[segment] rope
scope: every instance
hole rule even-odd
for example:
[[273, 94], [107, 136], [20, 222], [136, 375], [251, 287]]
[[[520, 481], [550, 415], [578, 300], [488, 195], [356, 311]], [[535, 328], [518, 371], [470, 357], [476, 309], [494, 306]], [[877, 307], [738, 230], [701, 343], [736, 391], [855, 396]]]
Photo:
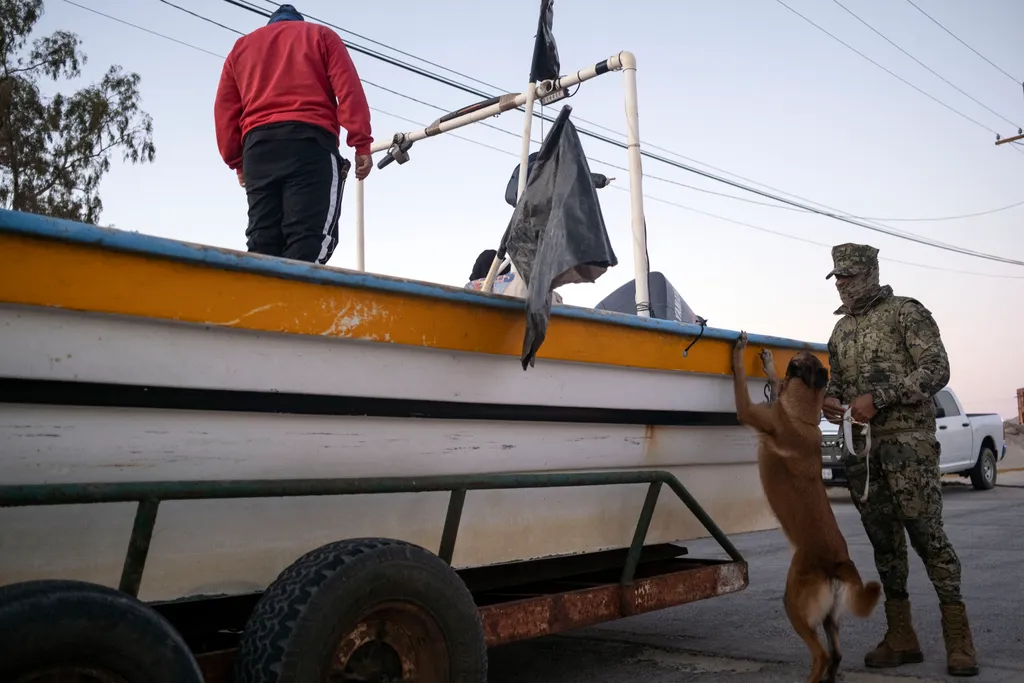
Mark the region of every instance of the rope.
[[689, 345], [684, 350], [681, 355], [685, 358], [688, 357], [688, 352], [702, 337], [707, 326], [707, 320], [699, 316], [696, 316], [697, 322], [700, 326], [700, 331], [697, 337], [693, 339]]
[[860, 499], [862, 503], [867, 501], [870, 482], [871, 428], [869, 423], [863, 423], [855, 421], [852, 416], [851, 408], [846, 407], [843, 417], [843, 431], [845, 444], [848, 452], [856, 458], [858, 455], [854, 449], [853, 442], [853, 424], [860, 425], [863, 429], [866, 441], [866, 445], [862, 453], [864, 455], [866, 467], [866, 478], [864, 492]]
[[[774, 388], [771, 381], [765, 383], [764, 392], [764, 396], [768, 402], [773, 402], [777, 397], [774, 392]], [[771, 358], [771, 352], [767, 349], [763, 349], [759, 355], [763, 365], [766, 365], [768, 360]]]

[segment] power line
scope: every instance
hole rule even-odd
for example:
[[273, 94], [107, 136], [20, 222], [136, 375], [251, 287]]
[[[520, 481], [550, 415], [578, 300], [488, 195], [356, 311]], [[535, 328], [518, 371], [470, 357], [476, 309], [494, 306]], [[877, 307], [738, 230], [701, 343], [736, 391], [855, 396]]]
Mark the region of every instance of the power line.
[[[802, 213], [813, 213], [808, 210], [780, 204], [764, 202], [727, 193], [718, 192], [645, 172], [644, 178], [666, 183], [703, 193], [774, 209], [779, 209]], [[873, 217], [855, 216], [861, 220], [903, 222], [936, 222], [965, 219], [997, 213], [1024, 205], [1024, 200], [1013, 204], [975, 213], [951, 216], [931, 217], [892, 217]], [[364, 83], [380, 90], [447, 114], [449, 109], [416, 98], [388, 87], [363, 79]], [[486, 122], [478, 122], [478, 124], [520, 140], [522, 135]], [[590, 156], [588, 160], [628, 173], [629, 168]], [[540, 145], [541, 140], [530, 140]]]
[[[356, 37], [379, 46], [384, 47], [394, 52], [421, 62], [465, 79], [490, 88], [501, 89], [496, 86], [459, 71], [451, 69], [445, 66], [391, 46], [359, 33], [346, 29], [340, 29], [345, 32]], [[279, 4], [273, 0], [263, 0], [263, 3], [276, 8]], [[319, 23], [327, 23], [310, 15], [304, 14], [308, 18]], [[252, 4], [250, 1], [245, 4]]]
[[1005, 70], [1000, 67], [983, 55], [970, 45], [960, 38], [941, 23], [926, 12], [912, 0], [907, 0], [910, 4], [922, 14], [959, 42], [970, 50], [979, 57], [1003, 74], [1017, 85], [1021, 85], [1021, 81], [1015, 78]]
[[992, 109], [963, 90], [944, 77], [922, 62], [879, 31], [870, 24], [847, 7], [838, 0], [833, 0], [833, 2], [856, 19], [865, 26], [919, 65], [927, 70], [935, 76], [994, 115], [1011, 125], [1019, 128], [1020, 126]]
[[862, 52], [858, 50], [821, 26], [791, 7], [781, 0], [775, 0], [781, 5], [802, 19], [844, 46], [887, 73], [930, 99], [972, 123], [990, 132], [995, 136], [998, 132], [981, 123], [928, 93], [884, 66]]
[[[737, 220], [691, 207], [680, 203], [649, 195], [645, 193], [644, 197], [650, 200], [770, 234], [827, 248], [831, 245]], [[882, 257], [881, 260], [938, 271], [1004, 279], [1024, 279], [1024, 276], [1015, 276], [951, 269]], [[222, 55], [131, 23], [107, 14], [95, 12], [100, 15], [117, 22], [137, 29], [224, 60]], [[449, 132], [448, 136], [518, 159], [518, 154], [477, 140]], [[374, 111], [420, 127], [426, 125], [421, 122], [380, 109], [371, 107]], [[407, 96], [400, 92], [385, 88], [388, 91], [414, 101], [422, 105], [442, 111], [446, 111], [443, 107]], [[591, 159], [596, 163], [617, 168], [621, 168], [596, 159]], [[93, 10], [68, 0], [64, 1], [92, 12]], [[519, 137], [509, 131], [491, 126], [497, 130]], [[613, 189], [629, 192], [626, 188], [612, 186]], [[235, 32], [231, 27], [221, 26], [229, 30]]]
[[[204, 53], [223, 60], [226, 56], [149, 29], [69, 0], [64, 0], [66, 3], [119, 23], [165, 39], [175, 43]], [[363, 83], [422, 105], [428, 106], [443, 111], [448, 111], [443, 108], [415, 98], [365, 79], [361, 79]], [[245, 35], [243, 32], [210, 19], [166, 0], [160, 0], [165, 4], [198, 18], [239, 35]], [[376, 107], [369, 107], [371, 110], [414, 125], [424, 125], [415, 121]], [[456, 134], [449, 134], [453, 137], [478, 144], [502, 152], [506, 151]], [[483, 125], [508, 133], [510, 132], [485, 123]]]
[[[672, 150], [661, 147], [649, 142], [641, 142], [644, 147], [661, 151], [684, 160], [703, 166], [754, 185], [761, 186], [779, 194], [788, 196], [813, 205], [839, 213], [847, 213], [840, 209], [727, 170], [699, 160], [688, 157]], [[1024, 205], [1024, 201], [1009, 205], [973, 214], [939, 217], [911, 218], [903, 217], [894, 218], [884, 217], [868, 217], [857, 215], [852, 217], [870, 221], [913, 222], [933, 222], [963, 219], [995, 213], [1019, 206]], [[721, 196], [773, 208], [796, 210], [792, 207], [746, 199], [725, 193], [715, 193]], [[1013, 148], [1024, 156], [1024, 149], [1015, 143]], [[645, 177], [657, 178], [646, 173]], [[599, 125], [596, 127], [605, 128]]]
[[[708, 217], [782, 238], [805, 243], [831, 250], [833, 245], [732, 218], [686, 205], [681, 203], [644, 193], [644, 197], [649, 200]], [[879, 257], [879, 260], [922, 269], [981, 277], [1014, 280], [1024, 280], [1024, 276], [996, 274], [948, 268], [884, 257]], [[520, 154], [473, 139], [451, 133], [446, 134], [468, 143], [518, 159]], [[421, 126], [426, 125], [409, 118], [378, 110], [379, 112], [414, 125]], [[614, 168], [621, 168], [591, 157], [590, 161]], [[611, 189], [627, 193], [631, 192], [628, 188], [612, 185]]]
[[[940, 249], [984, 259], [1024, 266], [1024, 262], [967, 249], [882, 226], [873, 225], [862, 220], [845, 215], [825, 211], [765, 192], [670, 159], [642, 150], [643, 155], [675, 167], [799, 209], [899, 238]], [[347, 46], [351, 49], [464, 91], [470, 92], [486, 99], [494, 96], [386, 56], [377, 52], [348, 42]], [[243, 36], [242, 32], [214, 21], [196, 13], [181, 8], [167, 0], [159, 1], [203, 20]], [[578, 132], [626, 150], [626, 144], [578, 127]], [[248, 10], [266, 18], [270, 16], [267, 12], [235, 0], [223, 0], [229, 4]], [[554, 121], [554, 118], [541, 116], [546, 120]]]
[[[303, 15], [309, 19], [405, 56], [435, 67], [478, 84], [501, 91], [505, 89], [491, 83], [413, 54], [367, 36], [308, 14]], [[651, 143], [644, 143], [645, 147], [657, 150], [738, 178], [745, 181], [763, 186], [780, 193], [789, 195], [805, 201], [811, 201], [797, 195], [793, 195], [768, 185], [744, 177]], [[762, 202], [677, 183], [690, 189], [763, 206], [794, 211], [804, 211], [803, 209]], [[612, 128], [576, 115], [576, 120], [621, 137], [626, 137], [624, 133]], [[273, 0], [261, 0], [265, 4], [275, 8], [279, 5]], [[492, 126], [488, 126], [520, 138], [518, 134]], [[237, 0], [249, 6], [254, 6], [249, 0]], [[648, 175], [652, 179], [668, 182], [675, 182]], [[404, 94], [390, 91], [394, 94], [411, 99]], [[232, 4], [239, 4], [234, 0], [227, 0]], [[447, 113], [445, 108], [435, 107]]]
[[[347, 41], [345, 46], [351, 51], [374, 58], [399, 68], [478, 97], [491, 97], [483, 92], [416, 66], [407, 63], [366, 47]], [[245, 33], [215, 21], [205, 16], [179, 6], [167, 0], [158, 0], [162, 3], [186, 13], [204, 21], [220, 27], [239, 35], [246, 35]], [[265, 18], [269, 18], [271, 14], [255, 6], [236, 0], [222, 0], [229, 4], [249, 11]], [[326, 25], [333, 26], [321, 21]]]
[[[643, 195], [646, 199], [687, 211], [731, 223], [763, 232], [782, 238], [829, 249], [834, 246], [825, 243], [800, 237], [790, 233], [751, 223], [706, 211], [658, 197]], [[973, 270], [964, 270], [897, 259], [880, 256], [879, 260], [913, 267], [944, 272], [953, 272], [965, 275], [975, 275], [979, 278], [995, 278], [1001, 280], [1024, 280], [1024, 275], [1009, 275]], [[629, 189], [612, 185], [612, 188], [628, 192]]]
[[892, 217], [878, 218], [863, 218], [867, 220], [898, 222], [933, 222], [955, 220], [978, 217], [992, 214], [1004, 211], [1024, 205], [1024, 201], [1020, 201], [1009, 205], [984, 211], [973, 213], [954, 216], [926, 218], [896, 218]]
[[173, 3], [168, 0], [159, 0], [163, 3], [192, 16], [219, 27], [235, 33], [239, 35], [245, 35], [244, 33], [188, 9]]
[[[499, 86], [418, 56], [349, 29], [338, 26], [327, 21], [308, 14], [303, 15], [309, 19], [328, 26], [340, 31], [413, 59], [489, 88], [501, 91], [506, 90]], [[627, 137], [624, 133], [610, 127], [576, 116], [577, 120], [592, 126], [622, 137]], [[273, 0], [262, 0], [263, 4], [277, 8], [278, 3]], [[671, 151], [648, 144], [650, 148], [671, 153]], [[255, 5], [249, 0], [238, 0], [248, 5]]]
[[[967, 249], [898, 230], [889, 227], [872, 224], [848, 215], [826, 211], [798, 202], [766, 192], [645, 150], [641, 149], [641, 155], [675, 167], [768, 199], [877, 232], [935, 248], [994, 261], [1024, 266], [1024, 261], [1017, 260]], [[454, 88], [475, 94], [484, 99], [493, 99], [493, 95], [403, 62], [362, 46], [347, 42], [348, 47], [356, 51], [449, 85]], [[577, 131], [581, 134], [607, 143], [623, 149], [628, 149], [627, 143], [578, 127]], [[246, 9], [265, 18], [270, 17], [269, 13], [239, 0], [223, 0], [229, 4]], [[539, 117], [543, 120], [554, 122], [554, 118], [540, 113]], [[332, 28], [340, 28], [328, 22], [320, 22]], [[789, 8], [781, 0], [777, 1]]]
[[195, 45], [180, 40], [124, 20], [69, 0], [64, 0], [66, 3], [95, 14], [142, 31], [165, 39], [183, 46], [189, 47], [213, 56], [223, 58], [218, 54]]
[[[701, 169], [697, 169], [651, 153], [642, 149], [641, 154], [647, 157], [689, 172], [694, 173], [719, 182], [723, 182], [739, 189], [757, 194], [789, 206], [779, 206], [753, 200], [746, 199], [723, 193], [719, 193], [676, 182], [676, 184], [696, 190], [742, 201], [762, 205], [814, 213], [827, 217], [848, 222], [850, 217], [843, 212], [832, 207], [824, 207], [832, 210], [829, 212], [823, 211], [774, 196], [768, 193], [748, 187], [734, 181], [716, 176]], [[354, 51], [378, 59], [449, 86], [485, 99], [490, 99], [494, 97], [491, 93], [478, 90], [452, 80], [413, 66], [351, 42], [347, 40], [346, 45]], [[875, 226], [868, 226], [863, 223], [863, 219], [859, 219], [856, 225], [891, 235], [939, 248], [946, 248], [961, 249], [952, 245], [948, 245], [910, 233], [904, 233], [891, 228], [886, 229]], [[270, 16], [269, 12], [261, 9], [248, 0], [223, 0], [229, 4], [249, 11], [265, 18]], [[580, 133], [626, 150], [626, 143], [580, 128], [576, 128]], [[311, 15], [304, 15], [310, 20], [319, 22], [332, 28], [354, 35], [359, 35], [335, 24], [320, 19]], [[405, 52], [379, 41], [371, 41], [387, 48], [406, 55], [411, 55], [411, 53]], [[553, 123], [554, 118], [535, 113], [534, 116]], [[193, 12], [188, 13], [222, 27], [224, 26]], [[806, 202], [826, 206], [785, 192]], [[434, 63], [412, 55], [413, 58], [432, 64]], [[687, 158], [668, 150], [664, 150], [669, 153], [682, 158]], [[176, 6], [167, 0], [159, 0], [169, 5]], [[730, 175], [735, 175], [721, 169], [714, 169]], [[510, 133], [498, 127], [490, 126], [505, 133]], [[454, 73], [459, 73], [445, 67], [439, 67]], [[235, 29], [227, 28], [235, 33], [243, 34]], [[473, 80], [484, 83], [478, 79], [469, 77]], [[650, 176], [654, 179], [664, 180], [654, 176]], [[687, 159], [696, 163], [702, 163], [695, 160]], [[585, 118], [578, 120], [586, 122]], [[750, 182], [757, 182], [742, 178]], [[597, 126], [609, 130], [603, 126]], [[652, 145], [645, 145], [652, 148]], [[769, 188], [778, 191], [776, 188]], [[612, 131], [619, 135], [616, 131]]]

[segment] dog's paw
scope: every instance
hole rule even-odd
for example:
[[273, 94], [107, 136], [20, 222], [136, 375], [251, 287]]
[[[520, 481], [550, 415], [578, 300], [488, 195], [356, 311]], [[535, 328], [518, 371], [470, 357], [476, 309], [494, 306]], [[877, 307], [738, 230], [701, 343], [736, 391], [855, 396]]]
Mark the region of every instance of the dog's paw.
[[743, 366], [743, 352], [747, 344], [747, 335], [745, 332], [741, 332], [736, 342], [735, 342], [732, 354], [732, 365], [733, 373], [739, 375]]
[[765, 348], [760, 352], [760, 356], [763, 368], [766, 374], [770, 376], [775, 373], [775, 367], [773, 355], [769, 349]]

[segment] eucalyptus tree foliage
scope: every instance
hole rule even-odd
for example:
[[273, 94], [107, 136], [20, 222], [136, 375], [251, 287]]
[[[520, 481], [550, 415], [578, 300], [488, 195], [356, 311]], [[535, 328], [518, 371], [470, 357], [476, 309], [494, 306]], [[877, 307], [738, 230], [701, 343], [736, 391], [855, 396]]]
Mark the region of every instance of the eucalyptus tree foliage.
[[39, 85], [53, 82], [57, 87], [47, 87], [48, 93], [58, 89], [61, 81], [78, 78], [87, 59], [77, 35], [60, 29], [47, 36], [33, 36], [33, 31], [44, 11], [43, 0], [0, 0], [0, 207], [96, 224], [103, 207], [99, 192], [100, 182], [109, 169], [114, 154], [133, 164], [152, 162], [155, 156], [151, 117], [141, 109], [140, 77], [113, 64], [99, 81], [68, 94], [45, 95]]

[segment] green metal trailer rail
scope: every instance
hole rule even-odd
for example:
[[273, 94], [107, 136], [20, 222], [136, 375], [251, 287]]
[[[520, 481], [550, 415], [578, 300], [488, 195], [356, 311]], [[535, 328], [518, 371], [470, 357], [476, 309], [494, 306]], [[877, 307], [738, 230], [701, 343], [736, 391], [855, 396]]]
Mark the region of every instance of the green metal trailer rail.
[[[136, 502], [137, 508], [119, 583], [119, 591], [138, 597], [160, 504], [164, 501], [451, 492], [437, 556], [449, 567], [453, 557], [466, 495], [470, 491], [634, 485], [647, 485], [647, 493], [625, 558], [619, 551], [514, 563], [547, 578], [548, 588], [523, 587], [511, 598], [473, 593], [478, 606], [487, 647], [558, 632], [742, 590], [747, 584], [747, 565], [741, 554], [678, 478], [664, 470], [551, 473], [505, 473], [481, 475], [339, 479], [173, 481], [23, 485], [0, 485], [0, 507], [46, 506]], [[666, 544], [644, 547], [660, 492], [666, 485], [728, 554], [730, 561], [678, 559], [687, 550]], [[206, 683], [231, 680], [232, 666], [237, 653], [234, 647], [199, 652], [190, 644]], [[563, 579], [568, 588], [551, 588], [551, 577]], [[471, 572], [488, 571], [487, 567], [459, 571], [464, 579]], [[622, 567], [612, 579], [610, 562]], [[644, 571], [637, 575], [643, 555]]]
[[662, 485], [667, 485], [736, 563], [745, 561], [740, 553], [678, 478], [666, 471], [617, 471], [613, 472], [543, 473], [507, 473], [483, 475], [340, 479], [180, 481], [23, 485], [0, 485], [0, 507], [44, 506], [97, 503], [139, 502], [119, 585], [120, 590], [137, 597], [160, 504], [164, 501], [412, 493], [450, 491], [451, 495], [438, 555], [448, 563], [452, 559], [466, 493], [472, 490], [556, 488], [634, 484], [649, 484], [648, 493], [637, 523], [621, 579], [623, 585], [631, 582], [650, 524]]

